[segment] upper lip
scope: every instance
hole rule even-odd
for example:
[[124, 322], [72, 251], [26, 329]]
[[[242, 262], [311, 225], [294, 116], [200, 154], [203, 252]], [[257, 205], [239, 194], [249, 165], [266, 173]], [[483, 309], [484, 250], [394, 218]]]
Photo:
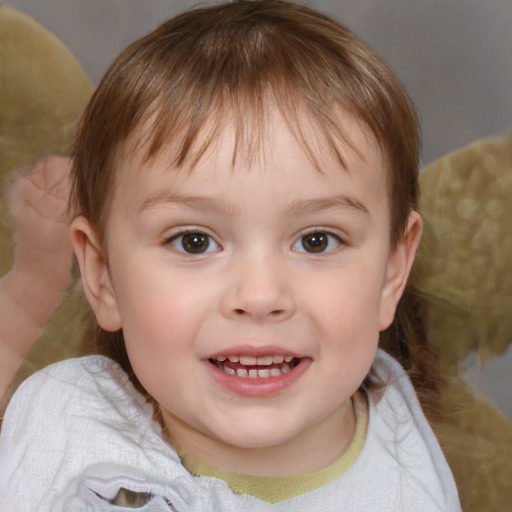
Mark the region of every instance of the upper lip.
[[240, 345], [231, 347], [218, 351], [207, 356], [206, 359], [215, 359], [220, 356], [230, 357], [231, 356], [245, 356], [260, 357], [277, 355], [288, 356], [295, 358], [306, 357], [292, 350], [273, 345], [256, 346], [250, 345]]

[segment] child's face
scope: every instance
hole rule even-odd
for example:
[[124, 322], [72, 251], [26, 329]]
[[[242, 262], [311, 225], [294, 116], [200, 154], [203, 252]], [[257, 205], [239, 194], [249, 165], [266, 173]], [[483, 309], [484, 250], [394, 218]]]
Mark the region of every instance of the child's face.
[[[137, 157], [121, 161], [106, 236], [108, 267], [89, 250], [96, 285], [89, 295], [101, 325], [108, 329], [122, 328], [132, 366], [141, 383], [162, 407], [164, 420], [172, 435], [184, 449], [208, 462], [227, 469], [265, 474], [249, 462], [257, 453], [287, 454], [285, 458], [266, 459], [269, 473], [302, 472], [327, 464], [341, 454], [353, 435], [354, 419], [350, 398], [366, 377], [377, 349], [379, 331], [390, 325], [414, 251], [403, 244], [390, 254], [390, 217], [382, 158], [374, 139], [364, 134], [359, 123], [347, 117], [348, 133], [364, 160], [347, 147], [345, 153], [347, 171], [325, 150], [319, 161], [322, 173], [316, 169], [280, 118], [276, 114], [263, 156], [249, 167], [240, 156], [232, 170], [234, 134], [227, 127], [215, 149], [210, 149], [191, 172], [170, 169], [164, 151], [147, 165]], [[298, 454], [307, 466], [301, 467], [290, 454]], [[304, 457], [304, 447], [309, 447], [311, 458]]]

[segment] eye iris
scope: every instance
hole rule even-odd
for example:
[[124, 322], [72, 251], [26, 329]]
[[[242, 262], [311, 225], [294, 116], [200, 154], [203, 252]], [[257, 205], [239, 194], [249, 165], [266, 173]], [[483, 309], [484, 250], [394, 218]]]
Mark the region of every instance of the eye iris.
[[304, 236], [302, 239], [302, 243], [303, 247], [307, 252], [311, 252], [316, 253], [324, 251], [327, 247], [328, 243], [328, 236], [324, 233], [315, 233]]
[[190, 253], [203, 253], [208, 249], [209, 245], [209, 240], [208, 236], [200, 233], [191, 233], [183, 236], [182, 243], [184, 250]]

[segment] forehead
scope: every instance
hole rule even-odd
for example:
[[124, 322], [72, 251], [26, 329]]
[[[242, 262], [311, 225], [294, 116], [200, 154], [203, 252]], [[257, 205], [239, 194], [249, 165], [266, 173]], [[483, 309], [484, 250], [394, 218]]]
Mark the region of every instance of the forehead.
[[157, 126], [158, 112], [154, 113], [150, 119], [134, 130], [117, 153], [115, 172], [121, 179], [130, 161], [136, 162], [138, 168], [151, 168], [156, 160], [166, 159], [169, 169], [187, 173], [195, 172], [202, 159], [210, 163], [222, 156], [224, 167], [249, 169], [257, 165], [261, 168], [267, 162], [278, 157], [284, 144], [288, 149], [293, 146], [296, 154], [308, 160], [320, 172], [325, 171], [325, 167], [340, 166], [348, 171], [355, 160], [365, 160], [369, 157], [379, 161], [376, 171], [385, 172], [385, 158], [381, 146], [369, 128], [361, 121], [341, 106], [333, 107], [338, 112], [336, 126], [326, 127], [323, 122], [300, 106], [292, 112], [282, 109], [272, 103], [256, 113], [240, 115], [228, 109], [220, 109], [212, 114], [197, 131], [197, 135], [192, 138], [190, 126], [173, 133], [164, 141], [155, 146], [155, 132], [162, 133], [161, 127]]
[[176, 154], [181, 149], [179, 141], [171, 140], [152, 157], [147, 158], [148, 127], [135, 134], [118, 160], [113, 204], [128, 203], [140, 205], [177, 192], [193, 195], [194, 189], [201, 188], [201, 193], [227, 197], [236, 195], [233, 182], [240, 183], [240, 177], [255, 190], [263, 187], [262, 176], [273, 175], [272, 188], [266, 193], [307, 196], [307, 188], [321, 182], [326, 184], [326, 191], [334, 187], [342, 188], [348, 186], [362, 203], [369, 194], [375, 199], [383, 196], [386, 203], [386, 172], [379, 145], [367, 128], [352, 115], [343, 112], [344, 140], [337, 140], [337, 152], [322, 138], [309, 118], [302, 117], [298, 128], [282, 116], [277, 108], [268, 111], [263, 125], [249, 128], [241, 135], [235, 123], [229, 119], [224, 121], [221, 129], [213, 124], [205, 126], [191, 149], [188, 157], [181, 166], [175, 166]]

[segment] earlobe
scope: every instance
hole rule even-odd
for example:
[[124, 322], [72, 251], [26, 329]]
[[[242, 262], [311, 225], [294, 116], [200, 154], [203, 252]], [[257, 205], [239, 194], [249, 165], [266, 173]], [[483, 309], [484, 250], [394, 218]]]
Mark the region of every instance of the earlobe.
[[102, 250], [96, 231], [84, 216], [78, 216], [71, 223], [70, 232], [73, 248], [79, 264], [84, 290], [100, 326], [107, 331], [118, 331], [122, 325], [115, 294], [111, 281], [108, 268], [107, 260]]
[[422, 220], [420, 214], [413, 210], [409, 216], [406, 230], [402, 238], [389, 257], [386, 274], [386, 279], [383, 287], [382, 294], [380, 317], [379, 328], [381, 331], [387, 329], [393, 321], [397, 305], [405, 289], [409, 275], [411, 271], [421, 236], [422, 230]]

